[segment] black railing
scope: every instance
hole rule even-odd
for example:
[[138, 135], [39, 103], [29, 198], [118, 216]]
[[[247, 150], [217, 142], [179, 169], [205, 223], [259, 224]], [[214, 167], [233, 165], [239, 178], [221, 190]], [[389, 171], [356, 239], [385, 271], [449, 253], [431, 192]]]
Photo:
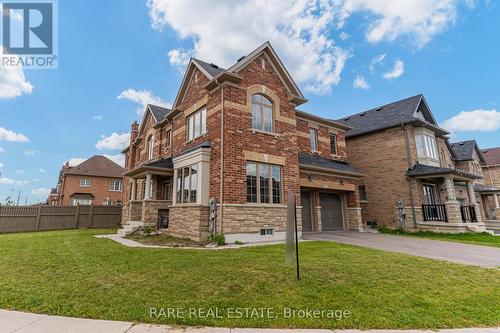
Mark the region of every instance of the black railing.
[[443, 204], [424, 204], [423, 206], [422, 204], [423, 217], [424, 221], [433, 221], [448, 222], [448, 219], [445, 205]]
[[460, 207], [462, 219], [462, 222], [467, 223], [472, 223], [477, 222], [477, 218], [476, 214], [475, 207], [474, 205], [466, 205]]

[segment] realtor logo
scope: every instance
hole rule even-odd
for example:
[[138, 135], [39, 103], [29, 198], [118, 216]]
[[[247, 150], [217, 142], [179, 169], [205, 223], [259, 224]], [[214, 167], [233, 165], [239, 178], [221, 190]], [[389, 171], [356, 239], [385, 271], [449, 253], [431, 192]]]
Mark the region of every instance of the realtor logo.
[[1, 52], [2, 56], [1, 63], [2, 66], [21, 66], [25, 68], [57, 68], [57, 4], [54, 0], [36, 1], [19, 1], [7, 1], [1, 2], [2, 8], [2, 48]]

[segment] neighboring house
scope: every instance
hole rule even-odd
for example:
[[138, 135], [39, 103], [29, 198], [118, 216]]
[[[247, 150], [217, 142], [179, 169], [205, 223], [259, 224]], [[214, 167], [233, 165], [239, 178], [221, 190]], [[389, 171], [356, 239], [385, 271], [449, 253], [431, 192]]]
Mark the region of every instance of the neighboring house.
[[482, 166], [482, 170], [485, 178], [484, 179], [486, 186], [490, 187], [489, 194], [490, 194], [484, 201], [485, 208], [490, 219], [500, 220], [500, 146], [495, 148], [490, 148], [482, 150], [486, 163]]
[[59, 204], [59, 195], [57, 189], [58, 188], [52, 188], [50, 193], [47, 199], [47, 205], [54, 206], [58, 206]]
[[[418, 95], [349, 116], [338, 121], [354, 128], [346, 133], [348, 162], [364, 172], [365, 176], [360, 183], [363, 220], [365, 223], [412, 229], [452, 232], [477, 231], [485, 230], [474, 188], [474, 184], [483, 177], [480, 166], [459, 157], [449, 143], [447, 137], [449, 133], [438, 125], [423, 95]], [[476, 148], [475, 152], [480, 159], [480, 152]]]
[[87, 205], [118, 205], [122, 203], [123, 173], [124, 169], [120, 166], [107, 158], [103, 156], [96, 155], [90, 158], [76, 166], [70, 167], [68, 161], [62, 168], [60, 172], [57, 189], [58, 199], [58, 205], [62, 206]]
[[356, 182], [363, 175], [347, 163], [345, 132], [351, 126], [296, 110], [306, 100], [269, 43], [265, 43], [227, 69], [195, 59], [190, 60], [172, 109], [167, 109], [152, 105], [147, 105], [141, 124], [132, 124], [130, 146], [123, 151], [126, 158], [124, 187], [123, 234], [142, 226], [149, 225], [167, 229], [170, 234], [200, 240], [209, 237], [210, 198], [217, 201], [217, 232], [225, 234], [227, 242], [243, 241], [247, 242], [284, 239], [287, 216], [287, 203], [291, 192], [295, 195], [299, 213], [297, 217], [300, 231], [361, 230], [361, 212]]

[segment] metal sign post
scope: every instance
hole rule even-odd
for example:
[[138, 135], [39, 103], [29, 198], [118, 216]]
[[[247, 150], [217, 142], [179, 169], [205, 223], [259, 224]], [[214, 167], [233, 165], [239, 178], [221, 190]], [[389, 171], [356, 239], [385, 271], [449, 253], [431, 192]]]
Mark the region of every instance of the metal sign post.
[[296, 208], [296, 200], [294, 191], [288, 191], [287, 217], [286, 242], [286, 264], [292, 264], [293, 261], [294, 243], [295, 240], [295, 252], [296, 262], [297, 280], [300, 280], [299, 257], [298, 234], [298, 230]]

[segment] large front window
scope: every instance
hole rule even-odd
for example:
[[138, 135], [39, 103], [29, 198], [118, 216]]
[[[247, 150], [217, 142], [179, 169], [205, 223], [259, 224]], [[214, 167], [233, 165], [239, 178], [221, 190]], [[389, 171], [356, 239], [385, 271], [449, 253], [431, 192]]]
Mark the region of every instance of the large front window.
[[436, 145], [436, 140], [434, 136], [424, 133], [419, 133], [415, 135], [416, 140], [417, 152], [419, 157], [425, 157], [434, 159], [438, 161], [438, 153]]
[[205, 134], [206, 134], [206, 109], [204, 106], [203, 108], [190, 115], [187, 119], [187, 125], [188, 141], [193, 140]]
[[310, 142], [311, 148], [313, 151], [317, 151], [318, 149], [318, 144], [317, 129], [313, 128], [310, 128]]
[[149, 135], [147, 139], [146, 148], [147, 160], [149, 160], [153, 158], [153, 135]]
[[198, 178], [197, 176], [198, 172], [198, 168], [196, 164], [178, 169], [177, 172], [176, 197], [177, 203], [197, 203], [197, 190]]
[[281, 166], [252, 162], [248, 162], [246, 167], [247, 179], [247, 202], [254, 203], [281, 204], [282, 199], [281, 172]]
[[252, 128], [255, 129], [267, 132], [273, 132], [273, 109], [272, 104], [270, 100], [264, 96], [259, 94], [252, 95]]

